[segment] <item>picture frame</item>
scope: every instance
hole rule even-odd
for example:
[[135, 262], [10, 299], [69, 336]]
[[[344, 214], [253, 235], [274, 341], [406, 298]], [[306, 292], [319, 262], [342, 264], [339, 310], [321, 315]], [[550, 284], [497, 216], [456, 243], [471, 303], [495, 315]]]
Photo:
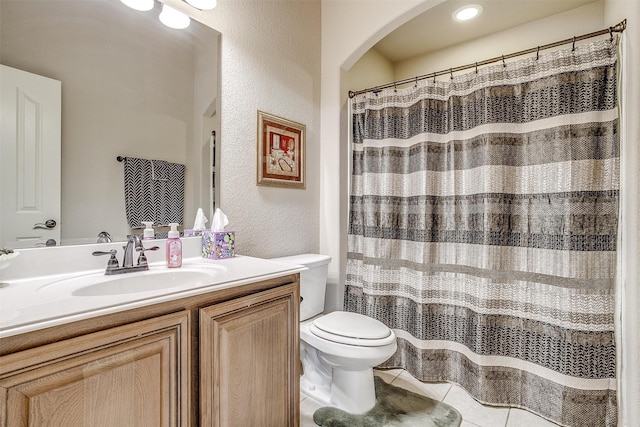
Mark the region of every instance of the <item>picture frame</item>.
[[306, 146], [306, 126], [302, 124], [258, 110], [257, 119], [257, 185], [266, 186], [272, 186], [305, 189], [305, 182], [306, 166], [305, 162]]

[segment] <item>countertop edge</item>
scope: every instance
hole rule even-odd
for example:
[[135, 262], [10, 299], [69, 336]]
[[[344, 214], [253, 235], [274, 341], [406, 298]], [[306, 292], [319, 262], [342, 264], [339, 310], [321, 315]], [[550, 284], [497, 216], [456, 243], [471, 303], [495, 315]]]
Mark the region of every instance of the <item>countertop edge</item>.
[[252, 275], [239, 279], [217, 284], [206, 285], [169, 294], [159, 295], [152, 295], [148, 298], [140, 299], [126, 303], [102, 307], [85, 311], [32, 322], [0, 330], [0, 340], [13, 336], [45, 329], [105, 315], [113, 314], [184, 298], [209, 293], [214, 291], [232, 288], [256, 282], [285, 276], [298, 273], [305, 270], [305, 267], [291, 264], [291, 268], [288, 268], [271, 273]]

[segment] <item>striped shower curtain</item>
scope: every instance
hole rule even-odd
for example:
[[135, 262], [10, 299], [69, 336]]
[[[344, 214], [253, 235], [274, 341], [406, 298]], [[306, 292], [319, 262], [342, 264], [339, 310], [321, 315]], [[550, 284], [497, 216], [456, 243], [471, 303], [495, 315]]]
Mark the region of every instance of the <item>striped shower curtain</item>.
[[383, 367], [402, 367], [421, 380], [459, 383], [476, 399], [486, 404], [524, 408], [564, 426], [614, 426], [617, 422], [615, 373], [614, 308], [619, 181], [619, 157], [616, 59], [617, 39], [609, 39], [482, 69], [441, 81], [425, 80], [410, 88], [365, 93], [352, 99], [352, 164], [345, 309], [374, 317], [392, 327], [398, 336], [398, 351]]

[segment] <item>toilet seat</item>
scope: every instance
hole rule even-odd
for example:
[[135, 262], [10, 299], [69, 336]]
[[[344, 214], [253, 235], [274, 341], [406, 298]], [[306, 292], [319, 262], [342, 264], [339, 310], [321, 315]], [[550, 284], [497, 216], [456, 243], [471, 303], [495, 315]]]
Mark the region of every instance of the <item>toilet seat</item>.
[[340, 311], [336, 311], [320, 317], [314, 320], [309, 326], [310, 332], [315, 335], [326, 340], [338, 343], [357, 346], [373, 347], [384, 346], [396, 341], [396, 337], [386, 325], [379, 321], [370, 317], [355, 313]]

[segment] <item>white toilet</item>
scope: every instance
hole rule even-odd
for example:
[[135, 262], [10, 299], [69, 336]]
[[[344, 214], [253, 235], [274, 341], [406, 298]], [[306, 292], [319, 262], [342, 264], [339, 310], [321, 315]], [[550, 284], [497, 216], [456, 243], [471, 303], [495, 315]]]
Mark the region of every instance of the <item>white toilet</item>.
[[273, 259], [274, 261], [285, 262], [304, 266], [308, 268], [300, 273], [300, 292], [301, 296], [300, 311], [300, 345], [303, 374], [300, 385], [302, 393], [325, 405], [337, 407], [349, 413], [360, 414], [369, 411], [375, 404], [375, 391], [373, 379], [373, 368], [390, 358], [397, 351], [396, 335], [385, 325], [377, 320], [360, 314], [341, 311], [333, 312], [323, 315], [328, 265], [331, 260], [329, 256], [313, 254], [304, 254]]

